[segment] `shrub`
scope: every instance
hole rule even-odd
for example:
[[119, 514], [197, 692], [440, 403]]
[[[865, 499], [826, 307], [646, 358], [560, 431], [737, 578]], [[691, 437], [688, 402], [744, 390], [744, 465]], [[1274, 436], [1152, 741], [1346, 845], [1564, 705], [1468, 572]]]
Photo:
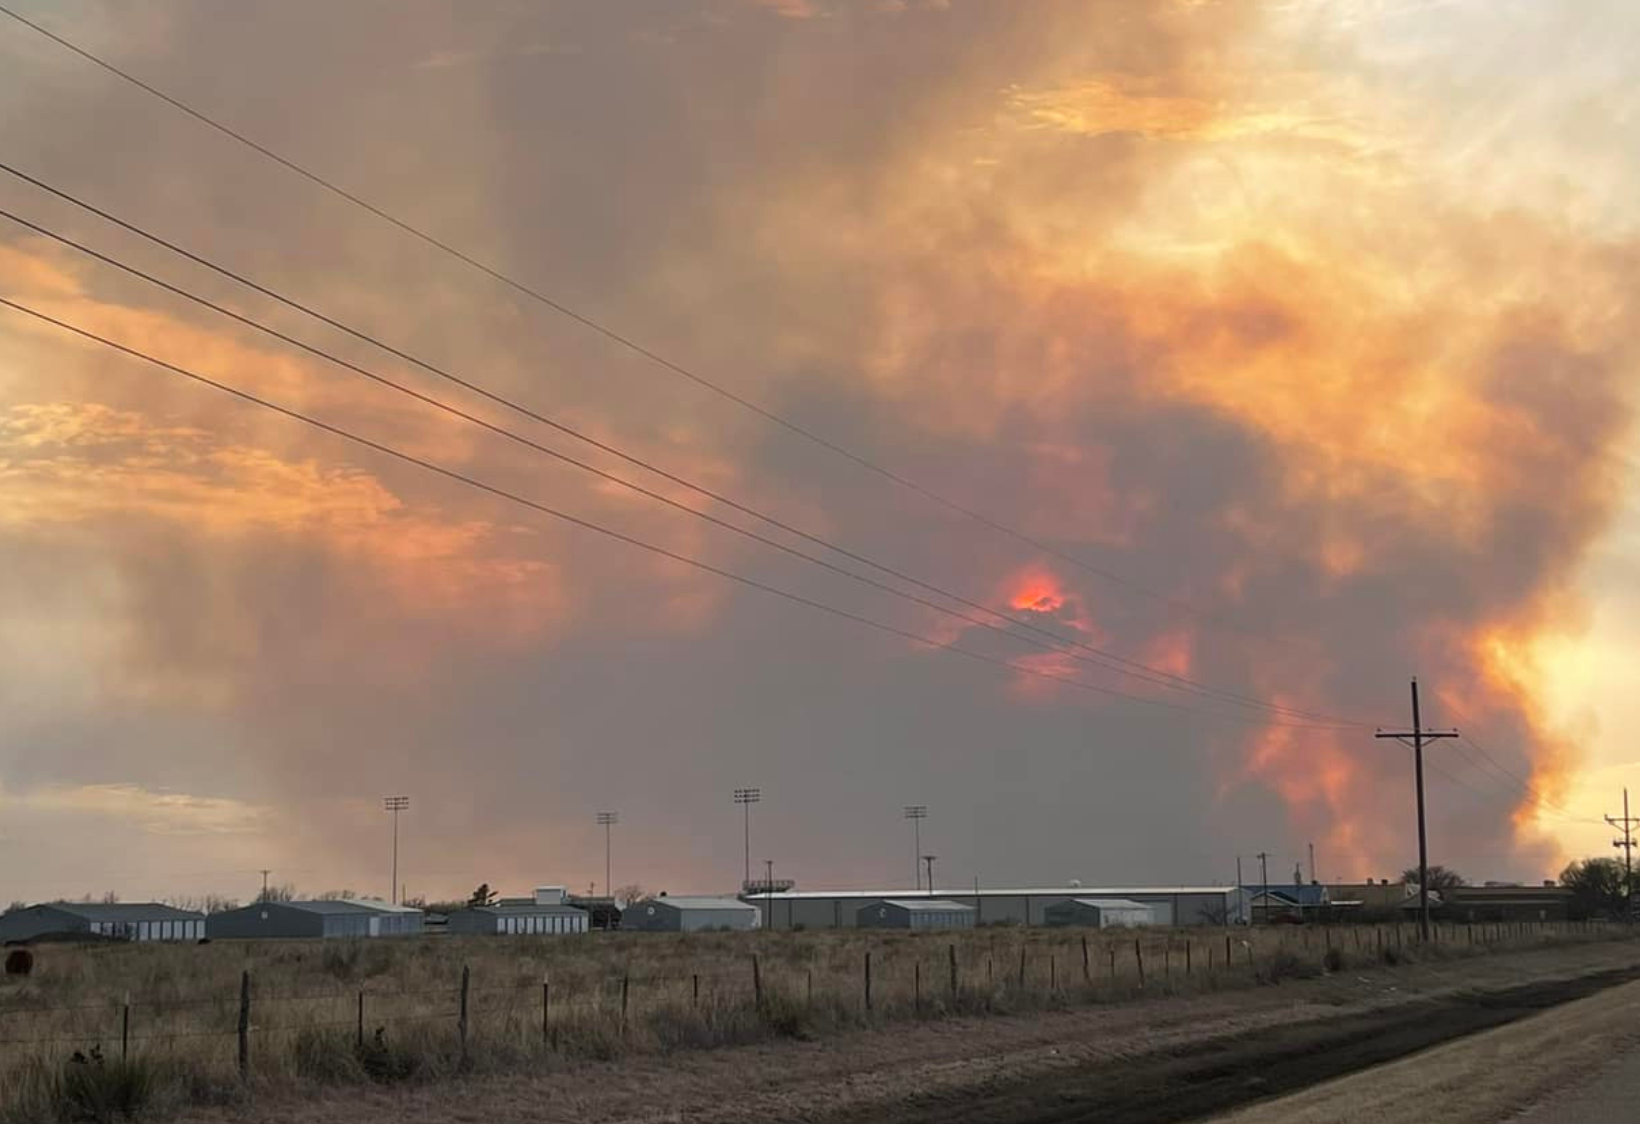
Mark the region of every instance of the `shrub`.
[[105, 1060], [95, 1048], [89, 1057], [77, 1052], [64, 1067], [59, 1078], [55, 1097], [60, 1115], [66, 1120], [94, 1124], [134, 1119], [150, 1106], [158, 1084], [153, 1066], [139, 1059]]
[[1329, 948], [1326, 952], [1323, 959], [1323, 969], [1329, 973], [1336, 973], [1342, 971], [1346, 966], [1345, 956], [1341, 950], [1336, 948]]
[[9, 951], [6, 956], [4, 964], [4, 971], [7, 976], [27, 976], [31, 974], [35, 961], [33, 953], [25, 948], [17, 948]]
[[1300, 957], [1288, 949], [1278, 948], [1256, 971], [1256, 977], [1261, 983], [1276, 984], [1285, 979], [1302, 979], [1313, 978], [1321, 974], [1321, 969], [1316, 965]]

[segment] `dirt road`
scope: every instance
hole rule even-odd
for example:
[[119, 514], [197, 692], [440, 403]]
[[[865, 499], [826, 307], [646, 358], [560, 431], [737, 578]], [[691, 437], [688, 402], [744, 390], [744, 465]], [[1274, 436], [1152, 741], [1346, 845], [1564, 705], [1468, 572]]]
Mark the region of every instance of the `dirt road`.
[[[1119, 1121], [1142, 1124], [1190, 1120], [1432, 1045], [1442, 1038], [1508, 1022], [1552, 1004], [1640, 978], [1640, 944], [1607, 943], [1360, 972], [1276, 986], [1011, 1018], [949, 1020], [860, 1032], [825, 1040], [562, 1066], [553, 1072], [424, 1087], [326, 1090], [186, 1117], [195, 1120], [351, 1122], [434, 1116], [495, 1123], [600, 1120], [650, 1124], [665, 1122], [860, 1124], [881, 1122], [1030, 1122]], [[1291, 1122], [1345, 1119], [1325, 1114], [1293, 1117]]]
[[1634, 1120], [1640, 1097], [1640, 1027], [1634, 1019], [1640, 983], [1614, 988], [1521, 1021], [1315, 1087], [1298, 1094], [1217, 1118], [1216, 1124], [1414, 1124], [1436, 1119], [1446, 1124], [1494, 1124], [1507, 1120], [1522, 1124], [1615, 1124]]

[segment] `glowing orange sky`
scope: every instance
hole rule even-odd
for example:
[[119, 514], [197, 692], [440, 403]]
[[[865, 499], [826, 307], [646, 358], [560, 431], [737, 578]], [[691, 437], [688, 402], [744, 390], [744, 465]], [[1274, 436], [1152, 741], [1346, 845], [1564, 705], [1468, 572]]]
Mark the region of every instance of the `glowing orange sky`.
[[[1623, 129], [1633, 6], [1200, 0], [1138, 5], [1070, 0], [698, 0], [636, 12], [561, 3], [474, 20], [462, 5], [414, 0], [389, 36], [344, 13], [321, 45], [287, 12], [252, 26], [182, 0], [139, 13], [30, 9], [381, 202], [745, 396], [1060, 551], [996, 535], [588, 334], [6, 26], [0, 33], [17, 161], [433, 360], [782, 519], [1030, 623], [1153, 669], [1142, 677], [1017, 643], [792, 561], [530, 455], [12, 229], [0, 229], [0, 293], [674, 551], [992, 658], [998, 669], [883, 637], [579, 533], [0, 315], [0, 551], [13, 562], [0, 677], [20, 700], [0, 727], [0, 804], [22, 827], [0, 840], [45, 883], [97, 876], [98, 854], [38, 847], [68, 824], [125, 832], [145, 870], [186, 873], [188, 852], [152, 830], [165, 817], [226, 841], [212, 889], [269, 862], [360, 883], [375, 825], [337, 814], [297, 831], [287, 808], [369, 808], [384, 774], [415, 790], [428, 830], [462, 842], [419, 873], [427, 886], [566, 880], [601, 867], [601, 837], [580, 819], [620, 797], [637, 878], [707, 888], [738, 879], [736, 836], [719, 822], [725, 786], [762, 783], [784, 806], [767, 840], [796, 878], [868, 882], [899, 870], [891, 813], [902, 798], [944, 808], [942, 863], [994, 879], [1219, 879], [1225, 853], [1322, 846], [1336, 876], [1393, 875], [1406, 861], [1404, 765], [1369, 736], [1249, 715], [1230, 695], [1300, 711], [1402, 722], [1407, 677], [1426, 679], [1436, 722], [1468, 726], [1532, 794], [1468, 753], [1442, 759], [1437, 838], [1458, 867], [1535, 878], [1587, 845], [1564, 821], [1593, 813], [1581, 782], [1625, 761], [1591, 734], [1612, 690], [1567, 648], [1595, 627], [1609, 652], [1630, 625], [1600, 613], [1624, 566], [1588, 569], [1637, 522], [1631, 445], [1640, 253], [1631, 196], [1640, 166]], [[0, 201], [439, 394], [423, 374], [258, 302], [8, 181]], [[1125, 839], [1152, 830], [1160, 789], [1184, 775], [1198, 826], [1118, 870], [1096, 814], [997, 844], [971, 825], [1001, 816], [1051, 826], [1062, 801], [1097, 798]], [[1076, 690], [1020, 668], [1214, 713], [1212, 722]]]

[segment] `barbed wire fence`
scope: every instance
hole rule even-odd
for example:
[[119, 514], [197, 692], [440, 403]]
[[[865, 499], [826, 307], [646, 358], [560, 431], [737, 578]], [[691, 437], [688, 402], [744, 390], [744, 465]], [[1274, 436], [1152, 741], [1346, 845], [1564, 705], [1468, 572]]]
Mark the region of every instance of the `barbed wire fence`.
[[[303, 991], [262, 989], [250, 968], [242, 972], [236, 994], [53, 1006], [13, 1000], [0, 1007], [0, 1054], [16, 1059], [126, 1059], [198, 1052], [199, 1043], [245, 1080], [285, 1042], [319, 1034], [361, 1052], [389, 1049], [395, 1033], [414, 1027], [464, 1063], [479, 1044], [550, 1053], [570, 1049], [565, 1037], [621, 1041], [660, 1022], [775, 1024], [824, 1010], [854, 1023], [1087, 1003], [1315, 973], [1326, 963], [1382, 963], [1415, 943], [1415, 926], [1391, 923], [1216, 930], [1208, 933], [1097, 930], [1066, 937], [1039, 930], [966, 931], [949, 942], [932, 933], [888, 947], [856, 949], [849, 961], [799, 964], [753, 950], [711, 971], [544, 972], [529, 982], [476, 986], [468, 965], [449, 986], [413, 989], [381, 985]], [[1462, 954], [1544, 942], [1596, 940], [1631, 934], [1629, 927], [1595, 922], [1439, 923], [1430, 942]]]

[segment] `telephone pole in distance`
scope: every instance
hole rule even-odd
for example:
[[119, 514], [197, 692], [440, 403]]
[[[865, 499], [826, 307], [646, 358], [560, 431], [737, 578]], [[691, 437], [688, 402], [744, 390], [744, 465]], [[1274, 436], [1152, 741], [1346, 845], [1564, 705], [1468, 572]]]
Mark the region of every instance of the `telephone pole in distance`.
[[1391, 738], [1412, 746], [1415, 756], [1416, 799], [1419, 860], [1419, 916], [1420, 938], [1425, 943], [1430, 939], [1428, 895], [1428, 870], [1423, 763], [1423, 750], [1426, 742], [1459, 737], [1458, 730], [1429, 730], [1422, 727], [1418, 682], [1415, 677], [1411, 682], [1411, 694], [1413, 725], [1412, 731], [1386, 731], [1381, 729], [1374, 735], [1378, 738]]
[[1622, 831], [1622, 837], [1614, 842], [1614, 847], [1622, 850], [1624, 854], [1624, 864], [1625, 920], [1630, 920], [1632, 913], [1633, 884], [1632, 877], [1632, 850], [1635, 845], [1633, 834], [1635, 827], [1640, 825], [1640, 818], [1630, 818], [1628, 795], [1626, 786], [1623, 792], [1623, 814], [1621, 818], [1615, 818], [1609, 815], [1604, 817], [1607, 822]]

